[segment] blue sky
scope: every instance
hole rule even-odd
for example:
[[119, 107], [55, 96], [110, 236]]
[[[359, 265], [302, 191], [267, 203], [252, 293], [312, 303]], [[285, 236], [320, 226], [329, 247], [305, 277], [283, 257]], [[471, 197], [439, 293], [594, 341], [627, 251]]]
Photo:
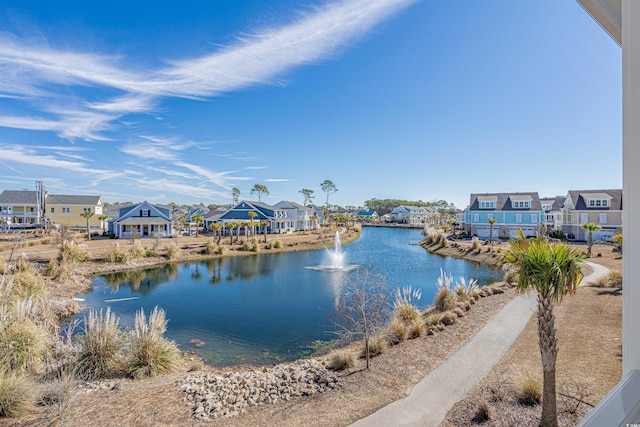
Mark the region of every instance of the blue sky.
[[132, 1], [89, 2], [85, 1], [29, 2], [8, 0], [0, 3], [0, 189], [33, 189], [36, 178], [43, 181], [48, 191], [55, 194], [100, 194], [107, 202], [147, 200], [158, 203], [230, 203], [233, 186], [247, 199], [254, 184], [266, 185], [272, 195], [262, 200], [274, 203], [284, 199], [302, 202], [300, 188], [314, 189], [317, 203], [325, 201], [319, 183], [330, 178], [340, 190], [331, 196], [331, 203], [359, 206], [369, 198], [445, 199], [464, 209], [472, 192], [537, 191], [543, 196], [560, 195], [571, 189], [621, 188], [621, 50], [574, 0], [346, 0], [337, 2], [300, 0]]

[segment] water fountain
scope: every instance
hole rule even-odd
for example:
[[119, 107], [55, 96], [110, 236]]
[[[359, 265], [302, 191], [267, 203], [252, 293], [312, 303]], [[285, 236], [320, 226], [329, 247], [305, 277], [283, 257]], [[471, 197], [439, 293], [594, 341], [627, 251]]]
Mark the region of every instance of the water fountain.
[[336, 231], [334, 239], [334, 245], [333, 250], [327, 250], [328, 263], [315, 266], [308, 266], [307, 269], [322, 271], [337, 272], [342, 272], [349, 271], [362, 267], [358, 264], [345, 264], [345, 253], [342, 251], [340, 235], [338, 231]]

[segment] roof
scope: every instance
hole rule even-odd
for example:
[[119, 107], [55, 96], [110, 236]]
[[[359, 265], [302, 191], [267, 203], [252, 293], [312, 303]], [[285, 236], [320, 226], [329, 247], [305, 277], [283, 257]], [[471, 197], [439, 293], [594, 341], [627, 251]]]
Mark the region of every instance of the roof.
[[77, 195], [52, 195], [48, 194], [46, 198], [46, 204], [56, 204], [79, 205], [89, 205], [93, 206], [102, 204], [101, 196]]
[[622, 0], [577, 0], [578, 2], [597, 23], [620, 45], [622, 45]]
[[[568, 195], [575, 210], [622, 210], [622, 189], [614, 189], [610, 190], [570, 190]], [[588, 207], [584, 199], [609, 199], [609, 207]]]
[[306, 210], [312, 210], [313, 208], [305, 206], [301, 204], [295, 202], [289, 201], [283, 201], [285, 200], [282, 201], [275, 206], [278, 207], [282, 207], [277, 205], [280, 205], [281, 203], [285, 203], [291, 206], [292, 208]]
[[373, 211], [360, 211], [356, 214], [359, 216], [377, 216], [377, 214], [375, 210], [371, 210]]
[[38, 200], [36, 191], [18, 190], [4, 190], [0, 195], [0, 204], [8, 205], [17, 204], [29, 204], [36, 205], [38, 204], [37, 200]]
[[214, 221], [220, 218], [223, 214], [227, 212], [226, 210], [210, 210], [204, 217], [204, 219], [210, 221]]
[[120, 224], [127, 225], [138, 225], [149, 224], [154, 223], [155, 224], [159, 223], [166, 224], [170, 223], [171, 221], [164, 219], [160, 217], [130, 217], [120, 221], [116, 221]]
[[544, 205], [551, 205], [551, 211], [559, 211], [564, 207], [564, 203], [566, 198], [566, 196], [557, 196], [553, 197], [545, 197], [540, 199], [541, 204]]
[[[469, 210], [496, 211], [541, 211], [542, 207], [539, 196], [537, 192], [516, 192], [512, 193], [493, 193], [471, 194], [470, 201]], [[479, 202], [482, 201], [493, 201], [493, 199], [487, 200], [487, 197], [495, 197], [496, 205], [494, 209], [480, 209]], [[513, 208], [511, 202], [514, 201], [531, 201], [530, 208]]]

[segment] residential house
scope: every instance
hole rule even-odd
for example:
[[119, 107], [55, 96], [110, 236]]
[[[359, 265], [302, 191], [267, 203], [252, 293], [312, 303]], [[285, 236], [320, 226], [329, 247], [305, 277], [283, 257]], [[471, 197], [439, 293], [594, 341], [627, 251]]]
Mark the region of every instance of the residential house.
[[318, 217], [320, 224], [324, 223], [325, 215], [325, 207], [316, 205], [314, 204], [309, 204], [308, 207], [312, 209], [314, 213], [314, 215]]
[[80, 215], [84, 212], [90, 212], [94, 215], [88, 220], [91, 227], [100, 227], [104, 229], [104, 221], [99, 219], [103, 212], [103, 202], [101, 196], [71, 195], [58, 195], [46, 194], [46, 204], [45, 215], [47, 220], [52, 224], [73, 227], [86, 227], [87, 220]]
[[198, 207], [193, 207], [189, 209], [187, 214], [185, 215], [185, 219], [187, 223], [195, 222], [192, 219], [194, 215], [201, 215], [203, 218], [209, 212], [208, 208], [201, 206], [196, 206]]
[[423, 224], [427, 222], [427, 219], [431, 217], [435, 212], [430, 209], [425, 207], [411, 206], [397, 206], [389, 213], [396, 221], [401, 223], [416, 224]]
[[[545, 213], [541, 206], [540, 199], [537, 192], [528, 192], [526, 193], [499, 193], [471, 194], [469, 207], [465, 211], [465, 231], [482, 239], [488, 239], [491, 232], [493, 238], [509, 238], [514, 237], [520, 228], [525, 236], [535, 236], [539, 234], [541, 221], [545, 219]], [[492, 230], [488, 220], [492, 218], [496, 220]]]
[[210, 226], [215, 223], [220, 222], [219, 219], [220, 221], [221, 216], [225, 214], [228, 210], [221, 210], [217, 209], [215, 210], [211, 210], [205, 215], [204, 216], [204, 225], [205, 229], [210, 230]]
[[617, 233], [622, 231], [622, 189], [612, 190], [572, 190], [568, 192], [562, 211], [562, 229], [569, 239], [587, 240], [589, 234], [582, 229], [582, 223], [593, 223], [599, 225], [601, 230], [592, 234], [593, 240], [610, 240]]
[[555, 196], [557, 197], [541, 198], [540, 201], [545, 214], [543, 221], [546, 227], [546, 232], [548, 233], [553, 230], [561, 230], [562, 226], [562, 210], [566, 197], [564, 196]]
[[146, 201], [135, 205], [126, 206], [119, 209], [119, 215], [117, 219], [109, 224], [110, 230], [119, 238], [130, 238], [136, 236], [143, 238], [160, 237], [170, 237], [173, 232], [173, 223], [171, 219], [171, 208], [158, 205], [154, 205]]
[[10, 227], [15, 224], [28, 224], [35, 225], [44, 223], [45, 213], [45, 197], [46, 193], [43, 188], [37, 186], [37, 191], [17, 190], [4, 190], [0, 195], [0, 228]]
[[376, 211], [374, 210], [363, 211], [365, 210], [357, 212], [357, 217], [361, 220], [365, 222], [377, 222], [381, 219], [380, 218]]
[[[295, 222], [287, 216], [287, 210], [259, 202], [251, 201], [242, 201], [219, 217], [218, 222], [222, 222], [226, 231], [228, 223], [250, 222], [251, 218], [248, 212], [255, 212], [256, 216], [253, 218], [253, 222], [268, 222], [267, 232], [272, 233], [286, 233], [295, 231]], [[259, 228], [262, 230], [262, 224]]]
[[318, 229], [320, 225], [319, 217], [315, 215], [314, 209], [291, 201], [282, 201], [273, 206], [280, 209], [285, 209], [287, 213], [287, 217], [291, 219], [294, 223], [294, 231], [306, 231]]

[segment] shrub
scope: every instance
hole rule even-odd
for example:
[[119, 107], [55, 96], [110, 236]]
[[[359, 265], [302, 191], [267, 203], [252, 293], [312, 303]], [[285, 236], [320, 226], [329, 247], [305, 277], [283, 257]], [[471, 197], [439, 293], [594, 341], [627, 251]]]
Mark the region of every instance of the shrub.
[[5, 366], [22, 371], [29, 371], [35, 373], [41, 372], [44, 366], [44, 357], [46, 350], [46, 342], [47, 336], [45, 330], [27, 318], [9, 320], [3, 325], [0, 343], [0, 359]]
[[506, 269], [503, 279], [504, 282], [510, 285], [512, 285], [516, 283], [518, 279], [518, 274], [516, 270], [511, 268], [507, 270]]
[[448, 312], [443, 313], [441, 319], [441, 324], [448, 326], [454, 324], [456, 321], [457, 315], [450, 311], [446, 311]]
[[270, 241], [271, 247], [269, 248], [278, 249], [279, 249], [283, 247], [282, 241], [278, 240], [276, 240], [271, 242]]
[[622, 273], [616, 270], [612, 270], [606, 275], [600, 278], [597, 282], [592, 285], [598, 287], [611, 287], [622, 288]]
[[260, 248], [258, 243], [255, 241], [251, 242], [244, 242], [243, 247], [242, 245], [242, 250], [247, 251], [249, 251], [258, 252]]
[[353, 367], [354, 363], [354, 359], [353, 355], [350, 351], [346, 350], [339, 350], [333, 352], [330, 357], [327, 365], [328, 369], [335, 371], [341, 371]]
[[526, 374], [520, 381], [520, 387], [518, 391], [518, 400], [520, 404], [532, 406], [540, 403], [542, 396], [542, 386], [539, 381], [534, 378], [531, 374]]
[[389, 344], [394, 345], [400, 343], [408, 338], [408, 327], [406, 323], [402, 320], [396, 317], [391, 322], [388, 326], [386, 333]]
[[77, 244], [71, 240], [64, 240], [62, 243], [61, 251], [59, 256], [59, 260], [63, 263], [74, 263], [81, 262], [85, 261], [88, 257], [88, 253], [84, 246]]
[[[373, 357], [382, 354], [387, 348], [387, 343], [383, 336], [376, 336], [369, 339], [369, 353], [371, 357]], [[362, 342], [362, 346], [360, 354], [360, 358], [366, 358], [366, 347], [365, 342]]]
[[411, 323], [408, 328], [408, 339], [413, 339], [417, 338], [421, 336], [424, 330], [422, 322], [418, 320]]
[[142, 258], [146, 253], [145, 249], [139, 244], [137, 240], [135, 240], [130, 250], [130, 252], [131, 258], [136, 259]]
[[398, 288], [396, 290], [396, 295], [394, 303], [394, 316], [398, 318], [408, 325], [416, 321], [420, 318], [420, 312], [416, 306], [421, 297], [421, 290], [417, 289], [413, 290], [411, 286], [409, 286], [402, 289]]
[[217, 245], [211, 240], [207, 240], [205, 243], [204, 247], [203, 252], [208, 255], [212, 255], [216, 253], [217, 247]]
[[435, 296], [434, 305], [438, 311], [447, 311], [451, 309], [455, 306], [457, 299], [454, 293], [450, 289], [446, 288], [439, 288]]
[[478, 238], [475, 236], [474, 236], [471, 243], [471, 251], [475, 253], [479, 253], [481, 251], [482, 247], [482, 245]]
[[36, 273], [31, 270], [18, 271], [14, 276], [13, 295], [14, 295], [21, 299], [30, 299], [28, 298], [38, 299], [46, 295], [47, 291], [46, 285], [43, 279]]
[[131, 347], [128, 356], [127, 370], [129, 375], [135, 378], [151, 377], [173, 371], [180, 365], [180, 353], [175, 343], [164, 338], [167, 323], [164, 310], [155, 307], [149, 316], [148, 322], [142, 309], [136, 313], [135, 326], [131, 335]]
[[491, 419], [492, 411], [490, 406], [486, 399], [483, 398], [478, 401], [475, 415], [473, 419], [476, 422], [483, 422]]
[[33, 382], [26, 376], [13, 372], [8, 372], [3, 369], [0, 373], [0, 417], [19, 417], [26, 414], [35, 407], [34, 388]]
[[560, 229], [554, 229], [549, 232], [549, 237], [558, 239], [562, 240], [566, 240], [566, 236], [564, 232]]
[[145, 257], [149, 258], [151, 257], [155, 257], [157, 256], [155, 252], [156, 251], [150, 250], [146, 250], [145, 255]]
[[33, 266], [29, 261], [28, 256], [24, 253], [22, 253], [17, 259], [15, 267], [15, 271], [20, 272], [33, 272]]
[[453, 313], [459, 317], [464, 317], [465, 315], [465, 311], [460, 308], [455, 308], [453, 311]]
[[116, 245], [106, 253], [105, 257], [108, 262], [113, 263], [127, 264], [130, 260], [130, 255], [121, 249], [120, 250], [119, 244], [116, 243]]
[[79, 369], [79, 373], [88, 379], [94, 379], [107, 377], [113, 374], [116, 370], [121, 356], [121, 352], [124, 342], [124, 337], [122, 332], [119, 328], [119, 319], [113, 315], [108, 307], [104, 314], [101, 309], [97, 315], [95, 309], [90, 309], [88, 318], [84, 317], [84, 334], [80, 339], [81, 349], [79, 361], [78, 365]]
[[436, 325], [442, 323], [442, 313], [434, 313], [430, 315], [425, 319], [425, 325], [429, 326]]
[[227, 248], [223, 246], [218, 246], [216, 250], [216, 253], [220, 255], [224, 254], [224, 252], [225, 252]]
[[177, 243], [176, 242], [172, 242], [167, 249], [167, 258], [170, 260], [174, 260], [180, 257], [181, 253]]

